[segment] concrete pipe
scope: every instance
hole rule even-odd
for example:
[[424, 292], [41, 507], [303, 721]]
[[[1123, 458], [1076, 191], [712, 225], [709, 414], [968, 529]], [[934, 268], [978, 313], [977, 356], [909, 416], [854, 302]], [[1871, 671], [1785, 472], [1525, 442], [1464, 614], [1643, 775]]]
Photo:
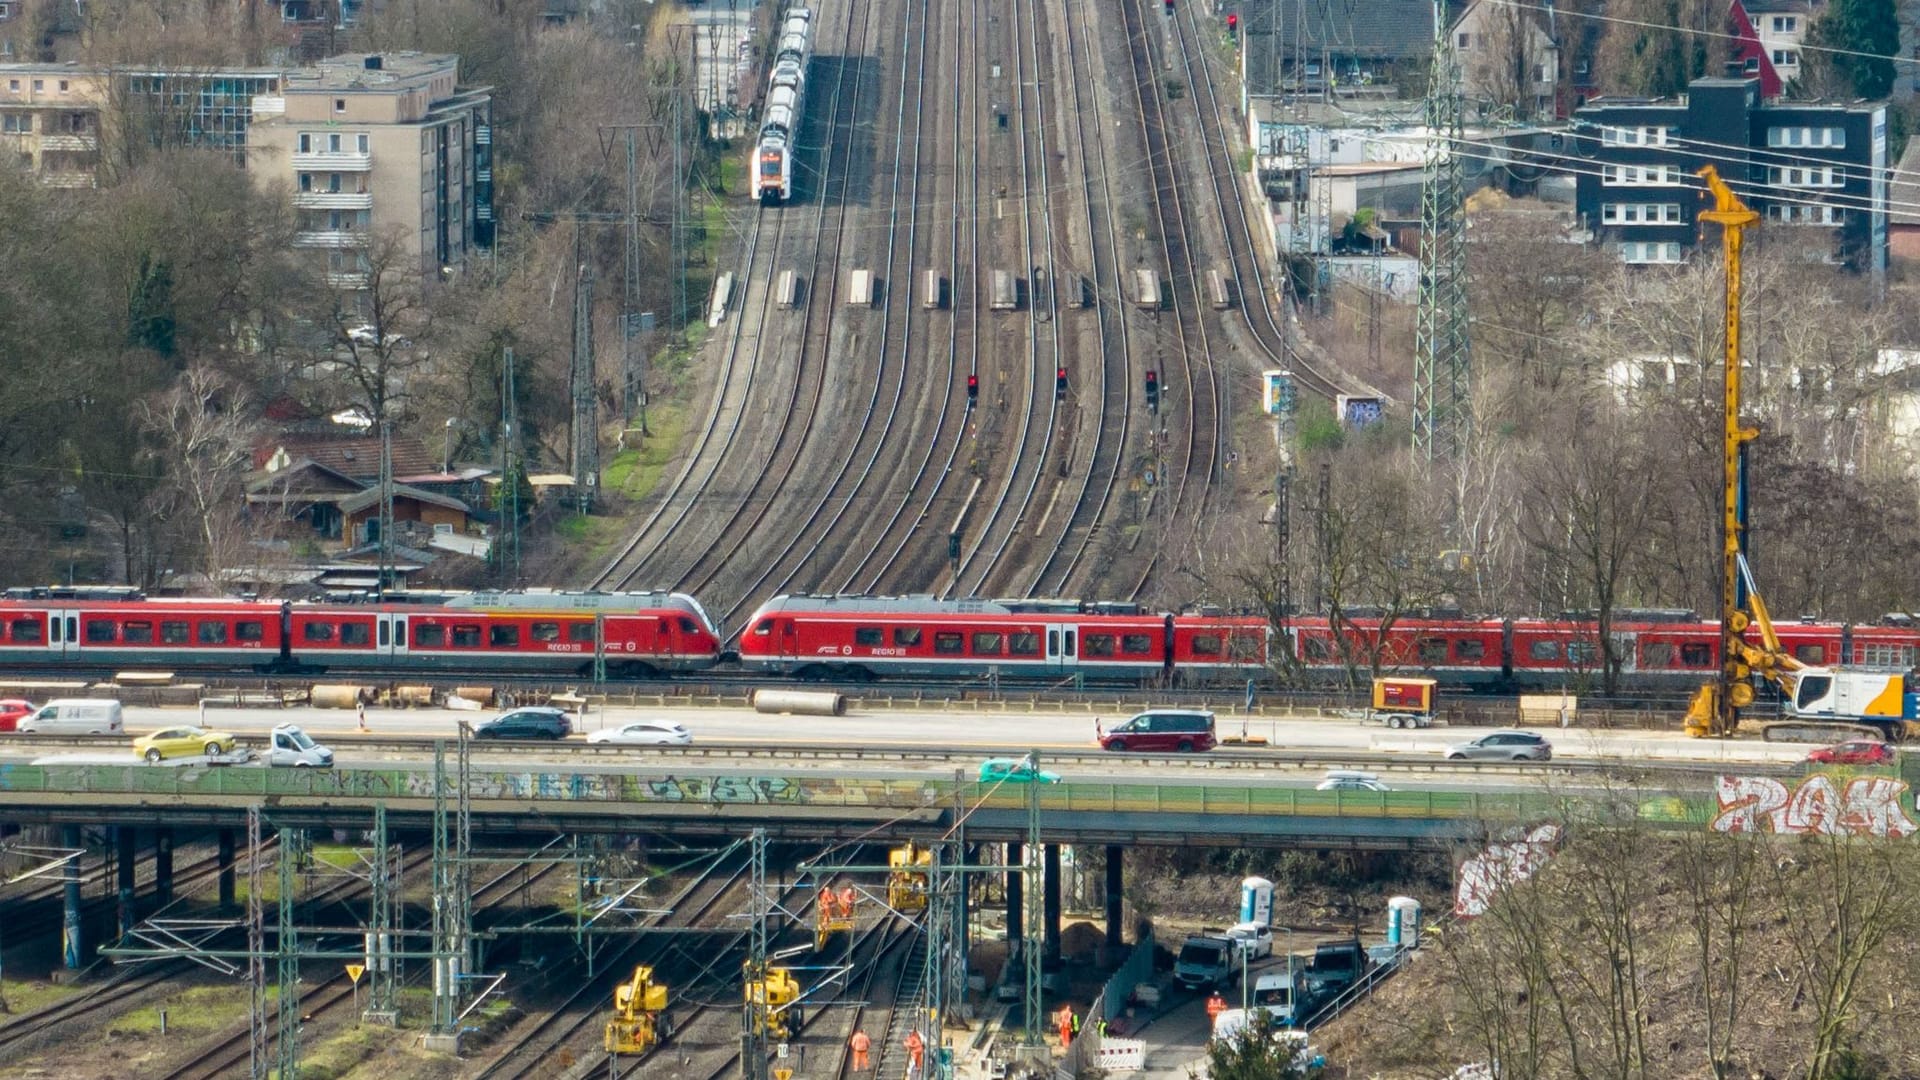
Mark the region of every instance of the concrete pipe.
[[353, 685], [315, 685], [311, 690], [310, 705], [316, 708], [355, 709], [360, 705], [366, 692], [364, 687]]
[[845, 715], [846, 703], [844, 695], [836, 692], [775, 689], [760, 689], [755, 691], [753, 701], [756, 712], [765, 713], [804, 715], [839, 716]]
[[428, 707], [434, 704], [434, 688], [430, 686], [396, 686], [392, 692], [393, 704], [405, 707]]
[[464, 686], [455, 688], [454, 694], [463, 699], [477, 703], [484, 707], [490, 707], [495, 699], [496, 691], [494, 687], [480, 687]]

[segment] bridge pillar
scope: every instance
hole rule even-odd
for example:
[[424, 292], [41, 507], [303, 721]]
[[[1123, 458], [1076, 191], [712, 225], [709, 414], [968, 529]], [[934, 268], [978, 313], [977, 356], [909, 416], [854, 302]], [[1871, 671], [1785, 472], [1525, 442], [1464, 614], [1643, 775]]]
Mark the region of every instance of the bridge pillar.
[[164, 908], [173, 901], [173, 834], [170, 828], [163, 827], [155, 830], [154, 873], [154, 892], [156, 908]]
[[235, 863], [236, 837], [233, 828], [224, 828], [218, 831], [217, 840], [218, 844], [217, 863], [219, 871], [218, 884], [219, 905], [224, 909], [232, 909], [236, 900], [236, 880]]
[[1043, 844], [1043, 962], [1050, 964], [1058, 962], [1061, 951], [1062, 875], [1060, 847], [1057, 843]]
[[1106, 945], [1114, 950], [1124, 946], [1123, 861], [1125, 849], [1122, 845], [1107, 845], [1105, 861], [1105, 905]]
[[119, 935], [123, 938], [129, 934], [136, 920], [135, 903], [135, 892], [138, 844], [138, 835], [136, 827], [128, 825], [114, 826], [116, 850], [117, 901], [116, 906]]
[[[62, 942], [65, 968], [77, 970], [83, 966], [84, 956], [80, 859], [76, 857], [67, 861], [63, 869], [63, 883], [64, 903]], [[77, 850], [82, 849], [82, 834], [79, 827], [68, 825], [62, 829], [62, 847]]]
[[1024, 844], [1009, 842], [1006, 846], [1006, 864], [1009, 868], [1005, 881], [1006, 920], [1009, 959], [1015, 954], [1022, 940], [1024, 931], [1023, 875], [1019, 867], [1023, 866]]

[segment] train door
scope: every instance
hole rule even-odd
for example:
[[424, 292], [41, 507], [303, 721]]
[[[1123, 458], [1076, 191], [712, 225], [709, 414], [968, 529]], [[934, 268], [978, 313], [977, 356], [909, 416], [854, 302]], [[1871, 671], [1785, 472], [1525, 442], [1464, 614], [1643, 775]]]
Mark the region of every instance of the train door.
[[653, 644], [653, 653], [656, 661], [664, 661], [670, 659], [675, 652], [675, 630], [671, 616], [661, 616], [656, 619], [656, 631]]
[[55, 658], [68, 657], [77, 659], [78, 641], [78, 617], [77, 612], [55, 609], [48, 612], [45, 640], [49, 656]]
[[795, 620], [788, 618], [776, 619], [777, 655], [784, 659], [793, 659], [798, 657], [799, 649]]
[[409, 647], [408, 619], [407, 615], [382, 613], [377, 618], [377, 657], [398, 666], [404, 663]]
[[1068, 672], [1076, 669], [1078, 664], [1078, 641], [1077, 626], [1070, 624], [1048, 624], [1046, 631], [1046, 649], [1048, 669], [1053, 672]]

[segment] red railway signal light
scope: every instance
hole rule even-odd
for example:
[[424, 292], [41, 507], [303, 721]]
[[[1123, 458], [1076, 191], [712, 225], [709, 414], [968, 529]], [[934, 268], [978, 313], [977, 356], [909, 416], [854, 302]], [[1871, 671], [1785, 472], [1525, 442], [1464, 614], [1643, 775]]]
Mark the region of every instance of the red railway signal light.
[[1237, 14], [1229, 13], [1226, 18], [1226, 25], [1228, 33], [1230, 39], [1237, 37], [1237, 29], [1238, 19]]
[[1150, 369], [1145, 372], [1145, 391], [1147, 404], [1150, 410], [1157, 413], [1159, 402], [1159, 385], [1157, 371]]
[[967, 399], [969, 409], [973, 408], [977, 401], [979, 388], [978, 375], [970, 374], [967, 378]]
[[1068, 370], [1065, 366], [1057, 368], [1056, 374], [1056, 399], [1065, 397], [1068, 387]]

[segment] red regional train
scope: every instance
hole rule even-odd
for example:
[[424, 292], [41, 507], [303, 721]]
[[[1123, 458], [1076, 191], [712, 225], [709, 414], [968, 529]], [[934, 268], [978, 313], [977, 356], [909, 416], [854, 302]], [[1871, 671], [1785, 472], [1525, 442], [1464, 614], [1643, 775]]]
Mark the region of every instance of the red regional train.
[[[1379, 619], [1355, 619], [1347, 630], [1348, 651], [1362, 663], [1377, 648], [1383, 669], [1422, 672], [1451, 685], [1507, 691], [1589, 685], [1599, 682], [1601, 659], [1596, 622], [1576, 614], [1555, 618], [1400, 618], [1381, 631]], [[1688, 692], [1719, 668], [1719, 626], [1689, 611], [1625, 610], [1618, 613], [1610, 631], [1622, 663], [1622, 686], [1638, 691]], [[1870, 626], [1806, 620], [1774, 624], [1784, 649], [1808, 666], [1847, 666], [1865, 670], [1906, 670], [1914, 667], [1920, 634], [1906, 618]], [[1346, 660], [1326, 618], [1291, 620], [1286, 628], [1299, 659], [1310, 670], [1340, 671]]]
[[739, 638], [740, 661], [749, 669], [794, 676], [863, 678], [878, 675], [973, 677], [991, 672], [1010, 677], [1082, 677], [1099, 680], [1139, 680], [1166, 676], [1250, 678], [1266, 673], [1269, 628], [1262, 617], [1149, 613], [1129, 604], [1086, 604], [1082, 602], [784, 595], [769, 600], [749, 617]]
[[598, 655], [615, 678], [709, 669], [717, 662], [722, 642], [713, 622], [695, 598], [682, 593], [470, 593], [406, 602], [339, 604], [239, 600], [146, 598], [129, 589], [10, 589], [0, 601], [0, 666], [18, 668], [142, 668], [243, 670], [298, 673], [343, 669], [413, 673], [470, 672], [589, 674]]

